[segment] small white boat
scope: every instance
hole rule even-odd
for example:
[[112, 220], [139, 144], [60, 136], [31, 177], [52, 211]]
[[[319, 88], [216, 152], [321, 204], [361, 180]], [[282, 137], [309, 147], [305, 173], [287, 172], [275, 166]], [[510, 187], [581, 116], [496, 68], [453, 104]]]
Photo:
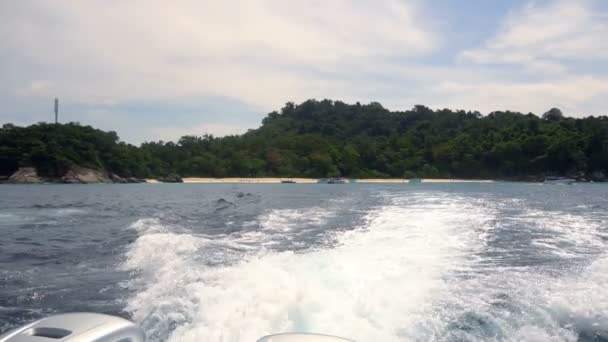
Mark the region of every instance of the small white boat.
[[546, 177], [544, 181], [544, 183], [549, 184], [555, 184], [570, 185], [576, 182], [576, 180], [571, 178], [563, 177]]

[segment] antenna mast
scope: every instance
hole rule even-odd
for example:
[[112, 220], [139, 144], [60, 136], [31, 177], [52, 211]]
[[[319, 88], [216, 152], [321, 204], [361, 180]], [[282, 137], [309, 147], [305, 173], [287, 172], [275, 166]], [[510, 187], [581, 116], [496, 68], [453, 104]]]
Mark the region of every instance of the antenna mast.
[[59, 105], [59, 101], [58, 98], [55, 98], [54, 101], [54, 108], [55, 120], [55, 124], [59, 123], [58, 122]]

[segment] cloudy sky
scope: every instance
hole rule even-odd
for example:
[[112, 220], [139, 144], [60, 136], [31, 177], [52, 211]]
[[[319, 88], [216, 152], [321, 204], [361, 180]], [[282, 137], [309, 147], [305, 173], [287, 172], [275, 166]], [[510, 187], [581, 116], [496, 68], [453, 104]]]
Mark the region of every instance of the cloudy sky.
[[570, 116], [608, 115], [608, 1], [604, 0], [243, 0], [77, 0], [0, 0], [0, 123], [10, 122], [21, 125], [52, 120], [52, 98], [61, 98], [61, 121], [75, 121], [118, 132], [123, 140], [133, 143], [152, 140], [174, 140], [185, 134], [233, 134], [257, 127], [267, 112], [280, 109], [287, 101], [299, 102], [311, 98], [366, 102], [377, 101], [394, 110], [405, 110], [422, 103], [434, 108], [472, 109], [483, 113], [507, 109], [541, 114], [551, 107], [559, 107]]

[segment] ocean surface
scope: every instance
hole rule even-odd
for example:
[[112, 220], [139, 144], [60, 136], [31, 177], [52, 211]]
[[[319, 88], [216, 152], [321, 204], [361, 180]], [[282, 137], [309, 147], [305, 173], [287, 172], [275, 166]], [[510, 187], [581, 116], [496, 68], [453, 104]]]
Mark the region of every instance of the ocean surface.
[[608, 341], [608, 185], [594, 184], [556, 185], [499, 183], [483, 184], [306, 185], [302, 184], [235, 185], [219, 184], [53, 185], [0, 185], [0, 332], [48, 314], [77, 311], [92, 311], [120, 315], [140, 323], [151, 341], [254, 341], [267, 333], [293, 331], [327, 333], [364, 341]]

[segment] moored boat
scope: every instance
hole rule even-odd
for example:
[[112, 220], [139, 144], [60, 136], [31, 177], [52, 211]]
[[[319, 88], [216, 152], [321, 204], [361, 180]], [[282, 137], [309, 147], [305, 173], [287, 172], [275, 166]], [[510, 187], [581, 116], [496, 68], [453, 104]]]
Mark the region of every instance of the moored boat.
[[576, 182], [576, 179], [565, 177], [546, 177], [544, 181], [544, 183], [549, 184], [553, 184], [570, 185]]

